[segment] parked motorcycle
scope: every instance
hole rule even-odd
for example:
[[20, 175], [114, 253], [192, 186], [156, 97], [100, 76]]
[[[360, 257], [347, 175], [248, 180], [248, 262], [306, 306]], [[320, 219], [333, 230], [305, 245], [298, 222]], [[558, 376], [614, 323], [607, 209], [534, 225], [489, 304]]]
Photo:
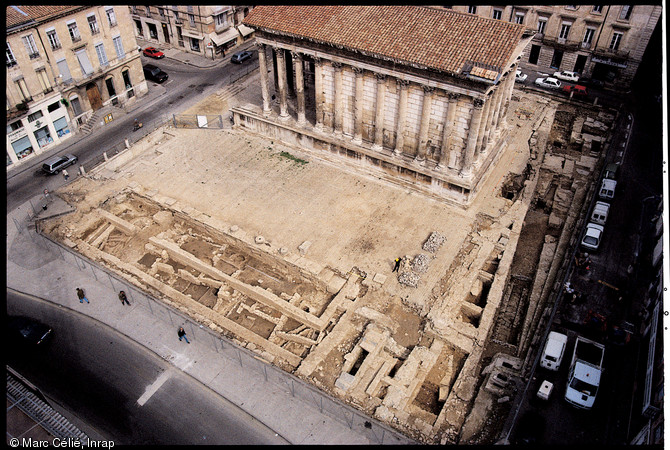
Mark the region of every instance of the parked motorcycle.
[[143, 124], [136, 119], [135, 120], [133, 128], [133, 131], [137, 131], [139, 129], [143, 127]]

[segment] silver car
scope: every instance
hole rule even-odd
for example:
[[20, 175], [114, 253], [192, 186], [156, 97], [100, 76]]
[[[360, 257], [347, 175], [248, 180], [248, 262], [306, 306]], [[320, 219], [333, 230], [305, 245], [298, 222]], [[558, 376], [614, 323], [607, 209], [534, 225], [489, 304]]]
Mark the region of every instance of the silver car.
[[78, 161], [78, 157], [74, 155], [70, 154], [66, 154], [62, 156], [55, 156], [46, 160], [42, 165], [42, 171], [48, 174], [57, 174], [63, 169], [69, 166], [74, 164]]
[[539, 86], [548, 88], [553, 89], [559, 89], [561, 86], [561, 82], [557, 79], [552, 77], [549, 77], [545, 78], [539, 78], [535, 80], [535, 84]]

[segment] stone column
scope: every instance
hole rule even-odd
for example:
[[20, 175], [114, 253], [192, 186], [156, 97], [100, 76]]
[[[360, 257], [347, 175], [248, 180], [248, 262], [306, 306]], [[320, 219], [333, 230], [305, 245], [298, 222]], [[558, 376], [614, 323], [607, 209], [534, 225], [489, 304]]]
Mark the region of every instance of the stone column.
[[266, 48], [265, 44], [260, 43], [256, 43], [258, 53], [259, 61], [259, 68], [261, 80], [261, 90], [263, 101], [263, 113], [267, 115], [271, 112], [270, 100], [269, 93], [269, 84], [267, 64], [266, 55]]
[[318, 57], [314, 57], [315, 87], [315, 92], [316, 126], [316, 130], [323, 131], [323, 122], [324, 118], [323, 105], [324, 100], [323, 83], [323, 68], [324, 60]]
[[504, 82], [499, 85], [497, 95], [497, 99], [494, 117], [493, 118], [493, 133], [490, 138], [493, 138], [494, 134], [498, 132], [500, 123], [500, 119], [502, 106], [502, 102], [504, 97], [504, 88], [507, 81], [506, 79]]
[[303, 62], [302, 54], [298, 52], [291, 52], [295, 66], [294, 70], [295, 78], [295, 85], [297, 96], [297, 102], [298, 124], [303, 125], [306, 123], [305, 110], [305, 98], [304, 85]]
[[439, 170], [450, 163], [451, 143], [451, 134], [453, 127], [457, 104], [458, 94], [452, 93], [448, 93], [448, 101], [443, 130], [441, 152], [439, 162], [435, 168]]
[[343, 83], [342, 64], [338, 62], [333, 62], [332, 65], [334, 69], [334, 131], [338, 136], [342, 136], [343, 126]]
[[490, 137], [492, 126], [492, 122], [494, 114], [497, 101], [497, 90], [491, 94], [491, 97], [488, 101], [489, 105], [487, 113], [485, 117], [485, 122], [484, 133], [480, 154], [485, 155], [489, 149], [488, 145], [490, 141]]
[[467, 142], [464, 156], [462, 160], [461, 171], [461, 176], [468, 177], [472, 175], [472, 164], [474, 159], [474, 155], [483, 109], [484, 101], [476, 97], [473, 101], [474, 108], [470, 123]]
[[277, 61], [279, 93], [280, 103], [280, 118], [285, 119], [289, 118], [287, 103], [287, 80], [286, 65], [285, 60], [284, 49], [280, 48], [276, 48]]
[[432, 101], [434, 93], [434, 87], [424, 85], [423, 88], [424, 93], [420, 128], [419, 137], [419, 141], [415, 161], [422, 165], [425, 165], [425, 156], [427, 152], [429, 124], [430, 120], [430, 114], [432, 107]]
[[514, 66], [508, 74], [508, 77], [506, 83], [505, 89], [503, 93], [503, 98], [500, 116], [499, 121], [505, 119], [513, 90], [514, 83], [515, 71]]
[[355, 82], [354, 127], [354, 142], [358, 144], [362, 144], [362, 127], [363, 115], [364, 77], [363, 78], [364, 70], [357, 67], [352, 67], [355, 74]]
[[477, 136], [477, 143], [475, 149], [475, 159], [476, 161], [482, 149], [484, 141], [486, 119], [488, 116], [488, 111], [489, 113], [491, 103], [489, 98], [484, 100], [484, 106]]
[[384, 114], [384, 101], [386, 89], [386, 75], [378, 73], [376, 73], [377, 83], [376, 109], [375, 128], [375, 136], [374, 143], [372, 148], [379, 150], [382, 148], [383, 144]]
[[405, 128], [408, 98], [408, 91], [409, 81], [407, 80], [396, 79], [396, 82], [400, 91], [399, 96], [399, 103], [397, 120], [396, 141], [394, 151], [394, 155], [399, 155], [402, 153], [404, 144], [404, 132]]

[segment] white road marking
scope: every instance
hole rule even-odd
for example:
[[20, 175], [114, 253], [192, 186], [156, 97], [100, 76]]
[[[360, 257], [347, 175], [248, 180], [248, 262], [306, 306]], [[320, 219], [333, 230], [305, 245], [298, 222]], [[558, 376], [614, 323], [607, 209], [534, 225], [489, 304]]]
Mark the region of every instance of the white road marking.
[[137, 400], [138, 406], [143, 406], [153, 395], [167, 380], [171, 375], [166, 371], [161, 374], [153, 383], [146, 388], [145, 393]]

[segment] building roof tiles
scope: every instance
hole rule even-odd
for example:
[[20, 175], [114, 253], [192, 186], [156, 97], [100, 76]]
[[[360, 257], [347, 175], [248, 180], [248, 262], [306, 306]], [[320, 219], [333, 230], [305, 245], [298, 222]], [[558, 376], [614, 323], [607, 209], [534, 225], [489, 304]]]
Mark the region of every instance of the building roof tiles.
[[28, 5], [24, 6], [6, 6], [6, 25], [7, 29], [32, 22], [43, 22], [64, 12], [78, 8], [83, 6], [63, 5]]
[[396, 60], [458, 74], [467, 65], [482, 65], [500, 69], [507, 63], [525, 30], [525, 26], [452, 11], [433, 8], [412, 6], [364, 6], [344, 5], [312, 6], [274, 6], [262, 5], [254, 8], [244, 20], [244, 24], [271, 33], [287, 35], [370, 54], [383, 59]]

